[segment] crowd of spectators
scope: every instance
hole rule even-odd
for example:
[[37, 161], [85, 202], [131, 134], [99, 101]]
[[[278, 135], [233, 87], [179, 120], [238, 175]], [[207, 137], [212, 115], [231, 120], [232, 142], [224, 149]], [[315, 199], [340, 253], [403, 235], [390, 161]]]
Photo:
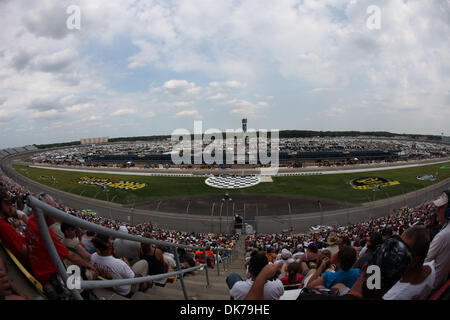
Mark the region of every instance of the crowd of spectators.
[[[393, 150], [401, 150], [404, 157], [411, 160], [425, 158], [431, 158], [448, 155], [450, 152], [450, 147], [431, 141], [412, 141], [404, 139], [400, 139], [381, 137], [377, 138], [361, 137], [305, 137], [301, 138], [280, 138], [279, 145], [279, 149], [281, 153], [312, 152], [328, 152], [351, 151], [378, 150], [384, 151]], [[168, 153], [174, 150], [174, 143], [169, 139], [163, 139], [154, 141], [130, 143], [128, 142], [86, 145], [42, 152], [33, 156], [32, 161], [36, 163], [63, 164], [68, 165], [89, 165], [89, 161], [86, 161], [90, 156], [121, 155], [135, 154], [140, 156], [144, 156], [150, 154], [163, 154]]]
[[[44, 219], [57, 252], [66, 267], [73, 265], [79, 266], [83, 279], [92, 280], [101, 277], [109, 279], [122, 279], [167, 273], [177, 269], [174, 253], [166, 246], [158, 247], [144, 243], [109, 237], [76, 227], [66, 223], [62, 223], [45, 214]], [[4, 177], [0, 177], [0, 241], [43, 286], [47, 297], [57, 299], [69, 299], [70, 293], [63, 284], [51, 260], [39, 231], [37, 217], [26, 203], [26, 199], [29, 195], [28, 191]], [[199, 247], [206, 247], [208, 256], [207, 265], [213, 269], [215, 262], [213, 249], [233, 248], [239, 236], [179, 232], [157, 228], [150, 222], [132, 225], [69, 208], [57, 203], [51, 196], [44, 194], [34, 195], [50, 205], [72, 215], [96, 224], [122, 232], [156, 240]], [[203, 255], [191, 250], [179, 249], [181, 268], [189, 268], [204, 262]], [[10, 299], [21, 298], [10, 287], [10, 283], [0, 262], [0, 296]], [[119, 286], [114, 288], [117, 293], [129, 298], [138, 290], [146, 290], [153, 286], [153, 281], [136, 286]], [[194, 270], [191, 274], [197, 274]], [[85, 293], [89, 298], [89, 292]]]
[[[263, 234], [249, 236], [245, 239], [247, 280], [236, 273], [229, 274], [227, 281], [232, 299], [263, 299], [267, 300], [290, 299], [304, 300], [313, 299], [378, 299], [393, 300], [426, 299], [437, 290], [448, 280], [450, 268], [450, 228], [448, 223], [450, 212], [448, 207], [450, 191], [445, 191], [438, 199], [414, 208], [404, 207], [394, 211], [391, 215], [337, 228], [325, 228], [305, 234]], [[174, 256], [168, 249], [121, 239], [116, 239], [77, 228], [44, 215], [52, 240], [61, 259], [67, 267], [74, 264], [80, 267], [83, 278], [88, 280], [103, 277], [111, 279], [130, 278], [165, 273], [176, 268]], [[44, 286], [46, 294], [51, 298], [67, 298], [69, 294], [62, 284], [52, 263], [38, 229], [38, 222], [31, 208], [26, 205], [27, 190], [3, 178], [0, 182], [0, 240]], [[139, 224], [134, 226], [69, 208], [55, 202], [49, 195], [41, 194], [39, 198], [52, 206], [91, 222], [126, 233], [163, 241], [206, 247], [206, 261], [201, 251], [189, 253], [184, 250], [178, 251], [183, 269], [202, 263], [214, 268], [214, 248], [233, 248], [239, 236], [190, 233], [162, 230], [154, 227], [151, 222]], [[7, 299], [21, 299], [25, 298], [10, 284], [0, 260], [0, 297]], [[115, 288], [117, 293], [129, 298], [138, 290], [146, 290], [155, 284], [151, 281], [138, 285], [120, 286]], [[374, 266], [378, 267], [380, 273], [379, 286], [369, 287], [368, 280]]]
[[388, 216], [368, 220], [360, 223], [348, 225], [336, 228], [322, 228], [316, 231], [303, 234], [292, 234], [288, 233], [276, 234], [260, 234], [247, 236], [245, 245], [247, 249], [260, 249], [281, 252], [283, 248], [287, 247], [291, 248], [293, 254], [304, 252], [311, 243], [320, 250], [324, 248], [328, 248], [334, 257], [337, 251], [339, 238], [344, 237], [353, 243], [355, 247], [364, 247], [371, 233], [376, 232], [382, 234], [384, 238], [394, 235], [400, 235], [407, 229], [412, 226], [419, 224], [427, 226], [430, 230], [432, 238], [436, 234], [440, 227], [436, 219], [435, 208], [432, 202], [414, 208], [404, 207], [394, 210], [392, 214]]
[[[244, 281], [238, 274], [230, 274], [227, 281], [232, 299], [264, 299], [268, 300], [289, 299], [305, 300], [312, 299], [374, 299], [399, 300], [426, 299], [444, 285], [449, 278], [450, 268], [450, 228], [448, 222], [450, 218], [449, 199], [450, 191], [445, 191], [438, 199], [414, 208], [400, 208], [388, 216], [338, 228], [328, 228], [305, 234], [264, 234], [248, 236], [245, 243], [248, 280]], [[381, 286], [369, 288], [366, 281], [371, 274], [365, 270], [369, 267], [379, 266]]]

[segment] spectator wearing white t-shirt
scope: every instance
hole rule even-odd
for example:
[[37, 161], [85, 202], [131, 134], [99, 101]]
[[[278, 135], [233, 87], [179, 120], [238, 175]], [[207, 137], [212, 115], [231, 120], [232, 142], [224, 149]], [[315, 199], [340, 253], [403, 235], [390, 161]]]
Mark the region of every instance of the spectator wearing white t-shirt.
[[427, 267], [431, 270], [429, 276], [425, 278], [423, 282], [416, 284], [412, 284], [408, 282], [402, 282], [403, 280], [398, 281], [383, 297], [384, 300], [423, 300], [427, 299], [430, 295], [432, 291], [436, 272], [435, 273], [434, 261], [422, 264], [425, 267]]
[[165, 247], [164, 247], [160, 250], [162, 250], [165, 261], [167, 261], [168, 265], [169, 265], [170, 269], [175, 270], [176, 268], [176, 262], [173, 253], [169, 252], [169, 248]]
[[401, 278], [383, 297], [384, 300], [423, 300], [428, 298], [432, 291], [435, 280], [435, 273], [434, 261], [424, 263], [429, 248], [430, 240], [428, 230], [422, 225], [417, 225], [408, 229], [402, 234], [401, 239], [409, 248], [412, 256], [412, 260], [410, 264], [403, 274]]
[[[138, 261], [131, 267], [123, 260], [115, 258], [112, 254], [113, 250], [113, 245], [111, 237], [101, 235], [97, 235], [92, 241], [97, 250], [98, 251], [91, 256], [91, 262], [97, 269], [101, 275], [109, 279], [126, 279], [138, 277], [144, 277], [148, 275], [148, 265], [147, 261], [143, 260]], [[145, 283], [140, 285], [124, 285], [115, 287], [118, 294], [129, 297], [139, 288], [144, 291], [150, 285]]]
[[438, 290], [448, 279], [450, 272], [450, 229], [449, 218], [450, 214], [448, 213], [449, 207], [449, 199], [450, 191], [445, 191], [438, 200], [433, 201], [433, 205], [437, 208], [436, 219], [442, 227], [442, 228], [432, 240], [425, 262], [435, 261], [436, 275], [436, 279], [433, 290], [434, 291]]
[[278, 260], [275, 261], [275, 264], [281, 262], [285, 264], [289, 264], [295, 262], [295, 261], [292, 257], [292, 255], [290, 251], [288, 249], [284, 248], [283, 250], [282, 248], [281, 254]]
[[[245, 281], [237, 274], [233, 273], [228, 276], [226, 281], [230, 289], [230, 293], [231, 297], [235, 300], [244, 300], [252, 287], [255, 280], [261, 270], [268, 264], [268, 260], [266, 256], [265, 252], [259, 252], [252, 255], [248, 268], [251, 278]], [[265, 282], [263, 291], [264, 300], [279, 300], [284, 293], [284, 287], [281, 281], [278, 279], [276, 280], [270, 280]]]

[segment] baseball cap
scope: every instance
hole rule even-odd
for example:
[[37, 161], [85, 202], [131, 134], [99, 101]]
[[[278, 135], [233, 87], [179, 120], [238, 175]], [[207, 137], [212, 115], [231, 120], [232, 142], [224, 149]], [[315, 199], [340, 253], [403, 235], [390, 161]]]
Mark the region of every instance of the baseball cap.
[[445, 205], [448, 204], [448, 196], [446, 192], [443, 192], [440, 197], [433, 201], [433, 203], [436, 207], [440, 207]]
[[289, 250], [285, 249], [284, 248], [281, 252], [281, 256], [283, 259], [287, 259], [291, 256], [291, 252]]

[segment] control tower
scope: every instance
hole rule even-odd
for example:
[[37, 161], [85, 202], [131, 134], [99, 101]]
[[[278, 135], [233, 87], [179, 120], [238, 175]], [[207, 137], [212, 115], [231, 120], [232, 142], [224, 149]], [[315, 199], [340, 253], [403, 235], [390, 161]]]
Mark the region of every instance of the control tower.
[[242, 120], [242, 128], [243, 132], [246, 132], [247, 130], [247, 119], [245, 118], [243, 119]]

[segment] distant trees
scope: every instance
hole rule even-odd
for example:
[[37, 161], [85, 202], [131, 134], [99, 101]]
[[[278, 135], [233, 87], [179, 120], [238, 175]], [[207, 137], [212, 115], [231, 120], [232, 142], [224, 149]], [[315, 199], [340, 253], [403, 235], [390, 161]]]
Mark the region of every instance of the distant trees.
[[[279, 135], [280, 138], [297, 138], [320, 137], [356, 137], [361, 136], [384, 137], [402, 137], [414, 139], [438, 141], [441, 141], [441, 136], [435, 135], [402, 134], [393, 133], [382, 131], [371, 131], [367, 132], [355, 131], [321, 131], [299, 130], [280, 130]], [[110, 137], [109, 142], [123, 142], [146, 141], [154, 141], [166, 139], [170, 139], [171, 135], [156, 135], [152, 136], [125, 137], [111, 138]], [[80, 141], [72, 141], [74, 142], [59, 143], [35, 145], [37, 148], [42, 149], [80, 145]]]

